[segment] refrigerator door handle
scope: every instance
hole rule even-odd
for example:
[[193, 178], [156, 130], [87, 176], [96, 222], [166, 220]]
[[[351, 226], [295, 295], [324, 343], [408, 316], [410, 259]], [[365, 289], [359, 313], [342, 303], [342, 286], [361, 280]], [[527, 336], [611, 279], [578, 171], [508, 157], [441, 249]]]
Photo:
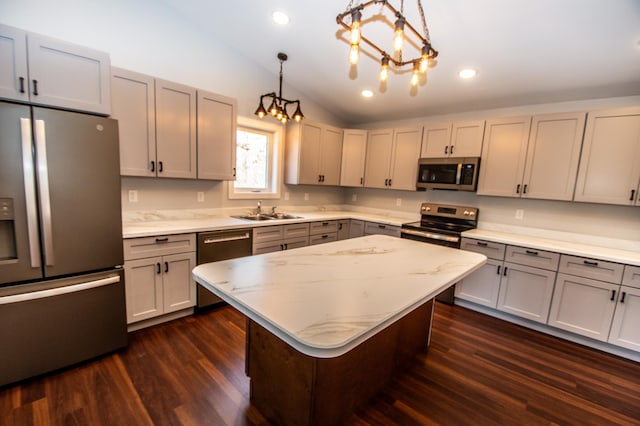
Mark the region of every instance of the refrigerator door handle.
[[46, 137], [45, 124], [44, 120], [35, 120], [35, 139], [36, 147], [37, 169], [39, 185], [39, 192], [41, 212], [44, 249], [44, 257], [46, 266], [53, 266], [55, 262], [53, 246], [52, 226], [50, 200], [47, 157], [46, 148]]
[[0, 305], [22, 302], [67, 294], [108, 285], [120, 282], [120, 276], [112, 276], [109, 277], [87, 282], [66, 286], [43, 290], [0, 297]]
[[20, 118], [21, 126], [22, 163], [23, 167], [25, 199], [27, 214], [27, 226], [31, 267], [38, 268], [41, 266], [40, 253], [40, 247], [38, 233], [35, 178], [34, 173], [32, 146], [32, 136], [31, 119], [27, 118]]

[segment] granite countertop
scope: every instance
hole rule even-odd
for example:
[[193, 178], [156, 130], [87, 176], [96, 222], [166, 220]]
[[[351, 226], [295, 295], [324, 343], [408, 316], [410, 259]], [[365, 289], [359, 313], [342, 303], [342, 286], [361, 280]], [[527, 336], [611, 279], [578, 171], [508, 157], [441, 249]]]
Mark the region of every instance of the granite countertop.
[[374, 235], [292, 250], [199, 265], [193, 271], [193, 277], [199, 283], [302, 353], [323, 358], [341, 355], [430, 299], [485, 263], [486, 257], [480, 254], [398, 238], [380, 235]]
[[547, 230], [516, 228], [502, 226], [494, 224], [489, 224], [484, 228], [480, 228], [464, 232], [461, 236], [466, 237], [548, 251], [603, 260], [608, 261], [640, 266], [640, 242], [615, 239]]
[[397, 216], [351, 211], [285, 211], [302, 217], [298, 219], [291, 219], [255, 221], [230, 217], [239, 213], [224, 214], [215, 212], [197, 211], [188, 211], [183, 213], [173, 212], [156, 212], [139, 214], [132, 220], [125, 220], [123, 224], [123, 238], [133, 238], [218, 230], [248, 228], [315, 221], [347, 219], [356, 219], [375, 222], [389, 225], [400, 226], [404, 223], [419, 220], [419, 214], [401, 216], [399, 212]]

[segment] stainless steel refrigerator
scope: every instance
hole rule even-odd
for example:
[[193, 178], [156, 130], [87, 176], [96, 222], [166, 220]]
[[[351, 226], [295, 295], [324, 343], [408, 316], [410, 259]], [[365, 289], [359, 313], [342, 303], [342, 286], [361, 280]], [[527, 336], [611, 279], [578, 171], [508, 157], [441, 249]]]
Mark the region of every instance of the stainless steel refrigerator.
[[120, 186], [117, 121], [103, 117], [18, 104], [0, 102], [0, 346], [0, 386], [63, 367], [106, 353], [126, 345], [127, 339], [124, 286]]

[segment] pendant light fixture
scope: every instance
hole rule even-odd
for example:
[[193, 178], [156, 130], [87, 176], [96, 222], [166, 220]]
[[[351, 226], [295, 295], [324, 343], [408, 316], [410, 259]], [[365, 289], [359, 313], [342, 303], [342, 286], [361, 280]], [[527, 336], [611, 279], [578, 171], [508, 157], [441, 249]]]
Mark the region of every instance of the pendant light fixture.
[[[370, 0], [353, 6], [355, 0], [350, 0], [346, 11], [338, 15], [336, 19], [337, 23], [350, 32], [350, 42], [349, 61], [352, 65], [356, 65], [359, 59], [360, 45], [363, 43], [376, 51], [381, 57], [380, 81], [385, 82], [388, 78], [390, 62], [398, 69], [411, 66], [411, 86], [417, 86], [421, 74], [425, 74], [430, 66], [434, 66], [434, 59], [438, 56], [438, 52], [432, 47], [424, 13], [420, 0], [416, 0], [420, 15], [423, 33], [421, 34], [410, 24], [404, 14], [404, 0], [400, 0], [400, 11], [392, 6], [388, 0]], [[379, 15], [383, 15], [383, 7], [392, 13], [394, 18], [393, 33], [389, 37], [390, 53], [363, 35], [363, 13], [368, 7], [381, 5]], [[421, 47], [418, 57], [406, 60], [403, 59], [403, 53], [407, 44]]]
[[[300, 100], [295, 100], [291, 101], [282, 97], [282, 90], [283, 78], [282, 65], [288, 58], [285, 53], [278, 53], [277, 57], [280, 62], [279, 85], [279, 93], [277, 94], [273, 92], [262, 95], [261, 94], [259, 106], [255, 112], [255, 113], [260, 119], [269, 114], [279, 120], [282, 124], [286, 124], [291, 118], [298, 122], [300, 122], [304, 117], [300, 108]], [[287, 106], [291, 105], [296, 104], [296, 108], [295, 111], [291, 117], [288, 115]], [[264, 107], [264, 98], [271, 99], [268, 111]]]

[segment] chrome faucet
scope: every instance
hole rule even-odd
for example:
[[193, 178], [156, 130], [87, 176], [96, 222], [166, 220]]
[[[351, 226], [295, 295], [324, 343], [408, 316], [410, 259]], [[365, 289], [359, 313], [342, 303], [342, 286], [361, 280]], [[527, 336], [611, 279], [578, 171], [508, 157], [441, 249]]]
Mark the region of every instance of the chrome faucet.
[[272, 206], [271, 210], [271, 214], [273, 215], [277, 214], [276, 213], [277, 206]]
[[256, 215], [260, 215], [261, 213], [261, 202], [260, 200], [258, 201], [257, 202]]

